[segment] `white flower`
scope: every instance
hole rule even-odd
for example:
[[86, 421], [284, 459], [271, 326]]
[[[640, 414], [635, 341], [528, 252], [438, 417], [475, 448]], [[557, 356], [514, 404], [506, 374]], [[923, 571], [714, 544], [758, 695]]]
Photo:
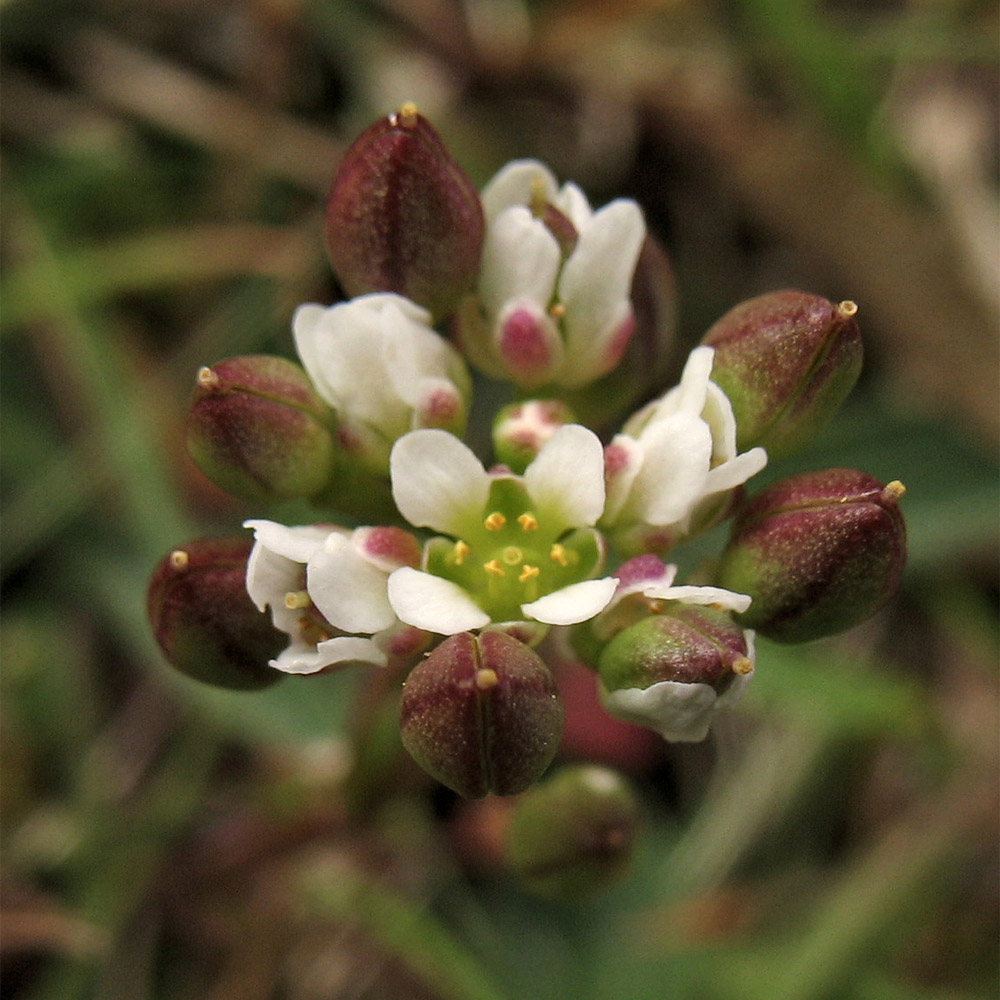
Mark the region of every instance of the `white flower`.
[[[741, 699], [752, 678], [755, 664], [754, 631], [742, 630], [745, 654], [736, 659], [732, 671], [725, 676], [725, 683], [717, 687], [707, 683], [670, 680], [656, 682], [646, 687], [623, 687], [610, 691], [599, 681], [599, 695], [606, 711], [618, 719], [652, 729], [670, 742], [696, 742], [706, 738], [715, 712], [720, 708], [733, 706]], [[644, 555], [629, 560], [619, 568], [620, 583], [611, 601], [592, 626], [597, 636], [613, 627], [616, 617], [628, 620], [629, 615], [624, 606], [630, 601], [654, 607], [660, 602], [674, 601], [736, 612], [746, 611], [752, 601], [749, 596], [710, 586], [674, 586], [676, 566], [663, 564], [656, 556]]]
[[468, 300], [458, 314], [458, 335], [472, 363], [493, 377], [510, 379], [525, 389], [554, 383], [570, 389], [583, 386], [611, 370], [620, 359], [636, 323], [629, 294], [638, 257], [646, 234], [641, 210], [633, 200], [617, 199], [595, 213], [579, 187], [569, 183], [559, 189], [551, 172], [540, 162], [520, 159], [505, 166], [482, 191], [482, 198], [487, 224], [477, 295]]
[[470, 382], [464, 362], [456, 350], [431, 329], [428, 312], [402, 296], [390, 293], [369, 294], [328, 308], [313, 304], [300, 305], [292, 320], [296, 349], [319, 394], [337, 410], [342, 438], [349, 449], [353, 448], [373, 465], [384, 469], [392, 443], [409, 430], [420, 427], [443, 427], [460, 433], [464, 425]]
[[399, 439], [392, 451], [390, 467], [393, 493], [398, 509], [411, 524], [444, 533], [426, 544], [422, 570], [406, 566], [390, 574], [387, 598], [398, 617], [412, 626], [447, 635], [483, 627], [493, 622], [532, 620], [550, 625], [570, 625], [592, 618], [610, 601], [618, 581], [613, 577], [594, 579], [604, 562], [604, 543], [593, 527], [604, 507], [603, 455], [598, 437], [580, 425], [566, 425], [554, 433], [522, 476], [488, 473], [471, 451], [454, 436], [439, 430], [417, 430]]
[[697, 347], [690, 355], [679, 385], [635, 414], [605, 450], [607, 501], [601, 525], [612, 532], [623, 551], [665, 551], [692, 529], [706, 526], [719, 511], [731, 491], [766, 466], [766, 452], [757, 446], [738, 456], [736, 452], [736, 426], [731, 405], [722, 390], [709, 380], [715, 352], [711, 347]]
[[255, 543], [247, 564], [247, 591], [261, 612], [270, 606], [273, 625], [290, 636], [290, 644], [270, 665], [289, 673], [313, 673], [330, 666], [352, 662], [365, 662], [382, 666], [411, 643], [420, 641], [410, 628], [401, 625], [387, 600], [386, 582], [391, 571], [419, 559], [419, 545], [413, 536], [397, 528], [359, 528], [351, 532], [338, 527], [310, 526], [288, 527], [266, 520], [250, 520], [243, 524], [255, 532]]

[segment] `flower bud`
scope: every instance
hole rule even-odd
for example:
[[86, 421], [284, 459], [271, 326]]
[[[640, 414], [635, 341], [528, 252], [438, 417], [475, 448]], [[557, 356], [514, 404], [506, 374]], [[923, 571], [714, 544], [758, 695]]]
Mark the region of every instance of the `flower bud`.
[[754, 670], [754, 653], [751, 636], [734, 623], [729, 613], [712, 606], [670, 602], [663, 613], [653, 614], [618, 632], [605, 647], [598, 658], [602, 701], [606, 710], [614, 717], [654, 729], [667, 741], [698, 741], [706, 737], [715, 707], [737, 701]]
[[187, 443], [190, 454], [201, 470], [219, 486], [241, 499], [259, 501], [313, 497], [327, 487], [333, 477], [336, 457], [333, 412], [315, 391], [304, 371], [292, 362], [279, 357], [259, 355], [233, 358], [198, 371], [196, 390], [187, 421]]
[[606, 887], [624, 875], [632, 857], [639, 806], [630, 787], [618, 773], [604, 767], [580, 764], [565, 766], [551, 779], [527, 792], [516, 804], [507, 834], [507, 855], [509, 863], [530, 888], [542, 895], [570, 900], [588, 896]]
[[905, 524], [897, 502], [905, 490], [898, 481], [884, 486], [867, 474], [849, 469], [835, 469], [792, 477], [769, 487], [751, 501], [736, 518], [728, 545], [722, 556], [718, 574], [720, 585], [752, 596], [752, 605], [738, 617], [740, 622], [779, 642], [802, 642], [836, 634], [858, 625], [879, 610], [896, 590], [905, 561]]
[[267, 664], [286, 644], [287, 636], [273, 626], [269, 616], [257, 610], [248, 595], [245, 582], [247, 560], [253, 543], [249, 537], [197, 540], [177, 548], [159, 562], [151, 577], [147, 598], [148, 615], [158, 643], [170, 665], [194, 679], [229, 688], [250, 690], [266, 687], [284, 675]]
[[427, 309], [437, 321], [452, 312], [459, 298], [472, 287], [478, 270], [485, 225], [478, 191], [446, 148], [437, 132], [412, 104], [404, 104], [399, 112], [377, 121], [352, 144], [339, 167], [326, 208], [326, 243], [332, 265], [349, 298], [380, 291], [399, 293]]
[[502, 408], [495, 419], [492, 434], [496, 459], [519, 476], [537, 456], [542, 447], [560, 427], [575, 422], [574, 414], [566, 404], [558, 400], [532, 400], [510, 404]]
[[826, 424], [851, 390], [861, 369], [862, 343], [855, 317], [857, 305], [847, 300], [837, 305], [819, 296], [793, 291], [768, 293], [737, 305], [711, 327], [701, 342], [716, 349], [712, 378], [728, 396], [736, 417], [740, 451], [757, 444], [764, 447], [772, 459], [794, 452], [814, 437]]
[[488, 794], [511, 795], [523, 791], [540, 777], [555, 755], [563, 725], [563, 709], [554, 678], [537, 653], [507, 634], [486, 630], [477, 636], [467, 632], [451, 636], [431, 652], [410, 674], [404, 686], [401, 713], [401, 732], [404, 746], [427, 773], [466, 798], [480, 798]]

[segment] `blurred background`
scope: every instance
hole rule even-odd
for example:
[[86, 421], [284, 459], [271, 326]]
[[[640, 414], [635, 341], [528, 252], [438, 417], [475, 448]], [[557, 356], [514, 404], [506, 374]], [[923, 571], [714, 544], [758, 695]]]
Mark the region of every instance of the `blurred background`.
[[[37, 1000], [452, 998], [456, 1000], [774, 1000], [969, 1000], [997, 995], [997, 771], [998, 115], [996, 4], [953, 0], [10, 0], [0, 5], [3, 100], [2, 458], [3, 656], [1, 948], [4, 996]], [[596, 759], [629, 772], [644, 806], [641, 835], [630, 876], [586, 904], [538, 901], [510, 876], [501, 857], [507, 802], [459, 803], [408, 765], [377, 678], [352, 674], [283, 682], [261, 693], [222, 692], [175, 675], [162, 660], [145, 619], [145, 588], [152, 566], [176, 545], [203, 534], [235, 534], [245, 516], [315, 521], [309, 509], [248, 507], [213, 488], [185, 457], [183, 420], [198, 366], [259, 350], [293, 356], [288, 322], [295, 304], [339, 297], [322, 246], [322, 203], [340, 154], [359, 131], [406, 100], [417, 102], [479, 185], [511, 157], [538, 156], [600, 203], [622, 194], [639, 200], [677, 275], [677, 331], [667, 364], [674, 373], [707, 327], [740, 299], [785, 286], [858, 302], [867, 355], [862, 379], [839, 418], [808, 451], [766, 470], [763, 480], [836, 464], [905, 482], [911, 559], [897, 600], [849, 635], [799, 648], [762, 644], [752, 695], [702, 745], [669, 747], [602, 719], [587, 678], [564, 672], [569, 721], [561, 760]]]

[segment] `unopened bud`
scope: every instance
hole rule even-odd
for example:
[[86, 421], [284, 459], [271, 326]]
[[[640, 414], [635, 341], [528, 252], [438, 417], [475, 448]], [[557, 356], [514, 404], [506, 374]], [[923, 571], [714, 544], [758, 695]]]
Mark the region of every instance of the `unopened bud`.
[[333, 478], [336, 452], [333, 411], [316, 393], [304, 371], [291, 361], [278, 357], [259, 355], [233, 358], [199, 370], [195, 392], [187, 422], [187, 446], [192, 457], [201, 470], [219, 486], [241, 499], [260, 501], [313, 497], [327, 487]]
[[493, 443], [497, 461], [505, 465], [514, 473], [520, 475], [537, 456], [542, 447], [560, 427], [576, 421], [573, 413], [566, 404], [558, 400], [530, 400], [508, 405], [499, 411], [493, 425]]
[[772, 459], [788, 454], [802, 447], [824, 427], [854, 386], [862, 365], [862, 343], [855, 317], [858, 308], [854, 302], [833, 303], [820, 296], [794, 291], [768, 293], [737, 305], [711, 327], [702, 341], [716, 350], [711, 378], [729, 397], [736, 419], [740, 452], [758, 444], [764, 447]]
[[229, 539], [199, 539], [176, 548], [160, 561], [152, 575], [147, 596], [147, 611], [156, 639], [168, 662], [179, 671], [198, 680], [228, 688], [250, 690], [265, 687], [285, 675], [268, 665], [287, 642], [287, 636], [272, 625], [270, 617], [256, 609], [245, 588], [246, 567], [253, 539], [242, 537]]
[[670, 741], [698, 741], [706, 737], [715, 707], [737, 701], [754, 670], [754, 653], [750, 636], [734, 622], [729, 612], [709, 606], [670, 601], [665, 608], [618, 632], [601, 652], [598, 661], [603, 706], [614, 717], [651, 728]]
[[544, 896], [572, 900], [591, 896], [626, 874], [632, 856], [639, 813], [636, 797], [625, 780], [616, 772], [604, 767], [580, 764], [566, 766], [546, 782], [529, 790], [516, 804], [507, 834], [507, 856], [510, 865], [531, 889]]
[[381, 119], [364, 132], [347, 151], [336, 175], [326, 209], [326, 242], [331, 262], [344, 289], [350, 297], [385, 291], [398, 293], [426, 308], [437, 321], [452, 312], [459, 298], [473, 286], [478, 268], [485, 225], [478, 191], [446, 148], [437, 132], [412, 104], [406, 104], [396, 113]]
[[721, 560], [718, 576], [720, 585], [752, 596], [750, 608], [738, 617], [741, 623], [779, 642], [802, 642], [836, 634], [856, 626], [878, 611], [896, 591], [906, 558], [905, 524], [897, 502], [906, 490], [897, 481], [884, 486], [867, 474], [849, 469], [835, 469], [788, 478], [763, 491], [744, 508], [734, 521], [731, 538]]
[[469, 633], [454, 634], [433, 650], [411, 673], [404, 684], [401, 713], [401, 732], [404, 745], [422, 768], [447, 787], [468, 798], [480, 798], [488, 794], [511, 795], [525, 790], [541, 776], [555, 755], [563, 727], [563, 709], [554, 678], [537, 653], [509, 635], [487, 630], [476, 636]]

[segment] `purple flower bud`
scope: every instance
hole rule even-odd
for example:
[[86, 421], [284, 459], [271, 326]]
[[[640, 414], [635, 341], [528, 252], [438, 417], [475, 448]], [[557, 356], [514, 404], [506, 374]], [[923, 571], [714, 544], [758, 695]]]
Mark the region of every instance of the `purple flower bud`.
[[179, 671], [198, 680], [233, 689], [259, 689], [285, 676], [267, 664], [286, 644], [288, 637], [273, 626], [269, 616], [257, 610], [246, 591], [246, 566], [253, 540], [244, 536], [228, 539], [200, 539], [176, 548], [159, 562], [151, 577], [147, 598], [148, 614], [156, 639], [169, 663]]
[[752, 596], [750, 608], [738, 617], [742, 624], [780, 642], [803, 642], [846, 631], [870, 617], [889, 600], [897, 588], [906, 557], [905, 524], [897, 502], [906, 490], [898, 481], [884, 486], [867, 474], [849, 469], [835, 469], [792, 477], [769, 487], [751, 501], [737, 517], [719, 567], [719, 584]]
[[333, 477], [337, 447], [334, 438], [334, 411], [317, 395], [304, 371], [292, 362], [279, 357], [259, 355], [233, 358], [200, 370], [187, 423], [187, 443], [190, 454], [202, 471], [218, 485], [239, 498], [256, 501], [313, 497], [329, 485]]
[[530, 888], [541, 895], [570, 900], [588, 897], [621, 878], [626, 872], [632, 857], [639, 814], [636, 797], [626, 781], [614, 770], [589, 764], [564, 766], [553, 778], [529, 790], [517, 803], [508, 829], [506, 847], [509, 864]]
[[467, 632], [453, 635], [433, 650], [409, 675], [402, 691], [401, 730], [403, 744], [424, 770], [465, 798], [480, 798], [488, 794], [511, 795], [523, 791], [539, 778], [556, 754], [563, 725], [563, 709], [554, 678], [537, 653], [509, 635], [487, 630], [477, 636]]
[[712, 606], [669, 601], [659, 611], [619, 631], [604, 648], [598, 659], [602, 701], [609, 715], [653, 729], [669, 741], [697, 741], [706, 737], [715, 707], [737, 701], [755, 669], [752, 636], [734, 623], [730, 612]]
[[380, 120], [364, 132], [347, 151], [335, 178], [326, 209], [326, 239], [330, 260], [344, 289], [351, 298], [373, 292], [396, 292], [427, 308], [436, 321], [451, 313], [462, 295], [471, 289], [477, 275], [485, 225], [478, 191], [446, 148], [437, 132], [412, 104], [404, 104], [398, 112]]
[[742, 451], [756, 444], [764, 447], [772, 458], [792, 453], [813, 438], [827, 423], [853, 387], [862, 366], [862, 343], [855, 317], [857, 305], [847, 300], [837, 305], [819, 296], [793, 291], [769, 293], [737, 305], [711, 327], [702, 341], [716, 350], [711, 379], [726, 393], [734, 410], [738, 431], [738, 448]]
[[566, 404], [558, 400], [530, 400], [511, 404], [501, 409], [495, 418], [492, 432], [494, 448], [497, 460], [519, 476], [537, 456], [542, 447], [560, 427], [576, 421], [573, 413]]

